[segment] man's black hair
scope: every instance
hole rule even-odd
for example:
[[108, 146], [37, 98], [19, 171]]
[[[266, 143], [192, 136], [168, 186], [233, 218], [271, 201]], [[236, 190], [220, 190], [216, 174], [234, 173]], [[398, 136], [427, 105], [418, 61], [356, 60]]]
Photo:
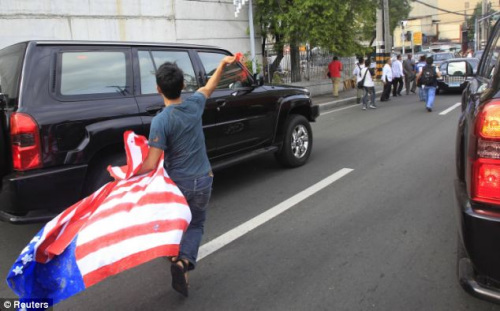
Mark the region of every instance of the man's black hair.
[[400, 60], [402, 58], [401, 54], [398, 54], [397, 56], [397, 60]]
[[432, 57], [428, 57], [426, 60], [426, 62], [428, 65], [432, 65], [433, 63], [433, 58]]
[[333, 58], [334, 61], [337, 61], [338, 59], [337, 55], [336, 57], [335, 55]]
[[163, 95], [168, 99], [175, 99], [180, 97], [182, 90], [184, 86], [184, 75], [182, 70], [174, 63], [166, 62], [159, 67], [156, 73], [156, 83], [160, 88]]
[[360, 65], [364, 63], [364, 58], [363, 57], [359, 57], [358, 60], [358, 62]]
[[420, 57], [420, 61], [426, 61], [426, 56], [425, 55], [421, 55]]
[[368, 67], [370, 66], [371, 62], [372, 61], [368, 58], [369, 59], [365, 60], [365, 67], [369, 68]]

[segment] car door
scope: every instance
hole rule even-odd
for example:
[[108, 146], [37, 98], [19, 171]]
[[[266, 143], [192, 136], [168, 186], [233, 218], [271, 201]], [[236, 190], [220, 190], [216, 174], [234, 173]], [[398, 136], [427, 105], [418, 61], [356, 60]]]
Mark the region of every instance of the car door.
[[[157, 70], [163, 63], [168, 62], [176, 63], [179, 68], [183, 70], [185, 87], [181, 94], [182, 99], [191, 96], [199, 87], [199, 73], [197, 74], [193, 65], [191, 52], [187, 49], [176, 49], [160, 48], [156, 47], [152, 48], [145, 47], [145, 48], [134, 48], [135, 62], [134, 66], [135, 70], [136, 89], [135, 92], [145, 130], [149, 135], [149, 130], [152, 118], [165, 106], [161, 95], [159, 95], [156, 86], [156, 79], [155, 74]], [[208, 156], [211, 157], [216, 148], [217, 135], [215, 131], [215, 122], [216, 106], [207, 103], [202, 119]]]
[[[222, 156], [250, 149], [255, 149], [270, 143], [272, 139], [276, 103], [272, 101], [270, 97], [266, 97], [262, 87], [257, 86], [248, 70], [239, 62], [226, 67], [216, 89], [208, 101], [209, 105], [215, 105], [217, 110], [216, 119], [218, 137], [217, 144], [217, 156]], [[209, 79], [221, 61], [227, 54], [222, 51], [198, 50], [198, 56], [205, 72], [205, 78]]]

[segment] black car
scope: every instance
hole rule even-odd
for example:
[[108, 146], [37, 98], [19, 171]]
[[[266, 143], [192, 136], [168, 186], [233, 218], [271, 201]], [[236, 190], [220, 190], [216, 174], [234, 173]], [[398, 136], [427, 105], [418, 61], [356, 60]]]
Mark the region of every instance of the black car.
[[[123, 133], [128, 129], [147, 136], [152, 118], [164, 107], [163, 100], [156, 90], [155, 71], [164, 62], [175, 62], [184, 71], [185, 85], [182, 96], [188, 96], [204, 84], [215, 70], [221, 59], [231, 53], [217, 47], [180, 44], [54, 41], [30, 41], [17, 44], [0, 50], [0, 219], [12, 222], [27, 222], [47, 219], [47, 215], [57, 213], [91, 193], [111, 179], [105, 168], [110, 164], [117, 165], [124, 163]], [[311, 154], [313, 139], [310, 123], [319, 115], [318, 106], [312, 104], [309, 92], [305, 88], [286, 86], [266, 86], [262, 79], [252, 76], [245, 66], [238, 63], [227, 67], [216, 90], [207, 101], [203, 121], [207, 152], [214, 170], [266, 153], [273, 153], [284, 166], [295, 167], [305, 164]]]
[[496, 23], [483, 54], [476, 75], [472, 77], [462, 94], [462, 112], [459, 120], [456, 143], [456, 172], [455, 189], [458, 217], [458, 273], [460, 283], [466, 291], [478, 297], [500, 303], [500, 147], [500, 76], [498, 54], [500, 47], [500, 23]]
[[462, 91], [467, 85], [469, 77], [471, 77], [476, 74], [479, 63], [479, 59], [473, 58], [454, 58], [443, 61], [439, 67], [442, 77], [438, 81], [438, 87], [436, 93], [443, 91]]
[[436, 66], [440, 66], [441, 63], [449, 59], [455, 58], [454, 53], [450, 52], [440, 52], [438, 53], [434, 53], [432, 54], [433, 60], [433, 64]]

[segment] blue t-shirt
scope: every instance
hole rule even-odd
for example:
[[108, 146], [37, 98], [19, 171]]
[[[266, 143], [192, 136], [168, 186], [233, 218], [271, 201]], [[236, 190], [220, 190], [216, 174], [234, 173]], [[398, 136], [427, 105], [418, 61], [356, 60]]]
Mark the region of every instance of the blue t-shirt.
[[186, 179], [199, 177], [209, 173], [211, 169], [206, 150], [205, 141], [202, 125], [202, 116], [204, 111], [206, 100], [205, 96], [201, 92], [197, 92], [179, 104], [173, 104], [168, 106], [152, 120], [149, 138], [149, 146], [158, 148], [164, 150], [164, 165], [169, 175], [173, 180], [178, 179]]

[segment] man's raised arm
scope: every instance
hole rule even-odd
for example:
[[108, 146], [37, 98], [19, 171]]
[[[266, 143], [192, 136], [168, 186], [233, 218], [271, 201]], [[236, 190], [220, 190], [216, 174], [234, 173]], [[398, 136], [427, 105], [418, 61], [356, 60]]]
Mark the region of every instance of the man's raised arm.
[[211, 77], [207, 82], [205, 86], [198, 89], [198, 92], [200, 92], [204, 94], [206, 98], [210, 97], [213, 92], [216, 88], [220, 80], [225, 67], [227, 65], [234, 63], [236, 60], [236, 56], [227, 56], [222, 59], [213, 75]]

